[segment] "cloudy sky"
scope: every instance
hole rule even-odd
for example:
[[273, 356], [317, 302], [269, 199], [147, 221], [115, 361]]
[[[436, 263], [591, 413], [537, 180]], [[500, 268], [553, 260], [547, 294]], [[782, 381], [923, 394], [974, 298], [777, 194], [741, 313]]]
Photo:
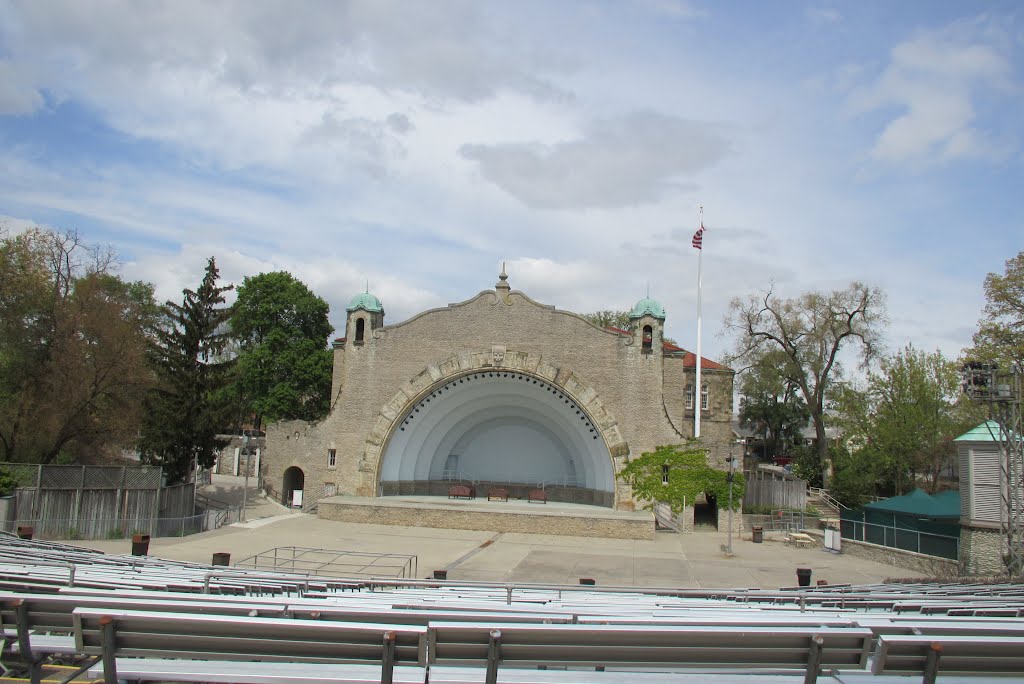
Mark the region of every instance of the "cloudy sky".
[[511, 285], [542, 302], [578, 312], [629, 308], [648, 291], [666, 306], [668, 334], [694, 349], [698, 253], [689, 244], [704, 204], [704, 349], [713, 358], [731, 345], [718, 334], [729, 299], [772, 286], [786, 296], [863, 281], [885, 289], [889, 299], [889, 343], [960, 353], [981, 314], [983, 277], [1023, 249], [1024, 6], [1017, 2], [716, 2], [693, 0], [463, 2], [458, 0], [271, 1], [0, 0], [0, 222], [9, 232], [33, 224], [76, 229], [89, 241], [112, 244], [121, 255], [123, 276], [153, 282], [164, 300], [199, 282], [206, 257], [214, 255], [229, 282], [264, 271], [289, 270], [329, 302], [338, 328], [348, 300], [367, 286], [383, 300], [389, 323], [492, 287], [505, 260]]

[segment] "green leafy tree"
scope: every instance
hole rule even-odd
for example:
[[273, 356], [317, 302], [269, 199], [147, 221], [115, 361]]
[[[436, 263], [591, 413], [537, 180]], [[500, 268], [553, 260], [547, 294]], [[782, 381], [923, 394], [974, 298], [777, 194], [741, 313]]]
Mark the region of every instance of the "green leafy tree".
[[593, 324], [601, 328], [612, 327], [628, 331], [631, 327], [630, 312], [625, 310], [621, 311], [609, 310], [602, 310], [590, 313], [583, 314], [583, 317]]
[[[632, 486], [635, 498], [649, 502], [663, 502], [669, 505], [676, 514], [682, 512], [684, 501], [692, 503], [703, 492], [714, 495], [720, 508], [727, 508], [729, 497], [729, 472], [712, 468], [708, 463], [708, 450], [697, 440], [691, 439], [679, 445], [657, 446], [654, 452], [645, 452], [630, 461], [619, 474], [620, 478]], [[740, 510], [746, 482], [741, 472], [734, 472], [732, 484], [733, 510]]]
[[739, 418], [742, 425], [751, 429], [762, 438], [762, 455], [765, 459], [788, 453], [803, 442], [802, 431], [809, 421], [809, 413], [800, 393], [796, 382], [784, 373], [788, 365], [782, 351], [769, 351], [757, 359], [755, 364], [743, 372], [740, 387], [740, 403]]
[[158, 379], [158, 386], [149, 393], [145, 405], [146, 410], [139, 441], [139, 449], [144, 461], [163, 467], [169, 483], [185, 481], [194, 462], [205, 468], [213, 466], [216, 451], [223, 446], [216, 436], [224, 419], [214, 400], [216, 393], [225, 385], [229, 364], [220, 358], [227, 340], [227, 322], [230, 312], [225, 303], [224, 293], [233, 287], [217, 285], [219, 274], [213, 257], [208, 260], [204, 277], [197, 290], [184, 289], [182, 304], [167, 301], [162, 308], [162, 319], [151, 352], [152, 363]]
[[332, 373], [332, 354], [325, 344], [333, 329], [328, 320], [329, 305], [288, 272], [273, 272], [246, 278], [238, 289], [238, 298], [232, 310], [230, 328], [238, 344], [237, 374], [233, 391], [240, 401], [247, 402], [258, 427], [264, 420], [295, 419], [314, 420], [325, 416], [329, 408]]
[[969, 353], [974, 359], [999, 362], [1005, 367], [1024, 361], [1024, 251], [1006, 262], [1005, 274], [988, 273], [984, 285], [986, 301], [984, 316], [979, 322], [979, 328], [973, 338], [974, 346]]
[[729, 360], [730, 365], [753, 365], [769, 353], [780, 352], [784, 365], [784, 374], [795, 382], [807, 406], [816, 435], [816, 455], [821, 467], [823, 486], [828, 487], [833, 470], [826, 433], [826, 401], [833, 384], [842, 373], [839, 357], [841, 351], [851, 345], [858, 345], [866, 362], [879, 347], [885, 319], [884, 296], [880, 290], [855, 282], [844, 290], [828, 292], [809, 292], [792, 299], [780, 299], [771, 291], [733, 299], [725, 319], [725, 329], [736, 334], [736, 348]]
[[34, 229], [0, 240], [0, 460], [40, 463], [102, 460], [109, 452], [131, 444], [139, 428], [141, 397], [152, 384], [152, 376], [145, 361], [148, 333], [156, 312], [151, 285], [127, 282], [112, 274], [113, 255], [108, 250], [83, 244], [77, 233]]
[[878, 370], [869, 373], [865, 388], [844, 387], [836, 403], [838, 420], [851, 447], [842, 488], [848, 496], [899, 495], [922, 485], [934, 492], [939, 486], [942, 469], [955, 455], [954, 438], [982, 419], [980, 407], [962, 398], [957, 363], [948, 360], [939, 352], [927, 353], [909, 345], [903, 350], [881, 359]]

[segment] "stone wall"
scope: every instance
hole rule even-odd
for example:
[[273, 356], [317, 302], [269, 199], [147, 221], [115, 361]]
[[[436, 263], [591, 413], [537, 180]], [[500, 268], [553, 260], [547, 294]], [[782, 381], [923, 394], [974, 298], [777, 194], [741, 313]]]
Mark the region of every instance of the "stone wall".
[[[597, 328], [580, 316], [537, 303], [522, 293], [488, 290], [463, 303], [424, 312], [404, 322], [368, 330], [363, 344], [335, 343], [332, 412], [317, 424], [296, 421], [278, 422], [268, 427], [263, 473], [268, 484], [280, 490], [285, 470], [293, 465], [304, 470], [306, 503], [322, 498], [325, 490], [366, 497], [379, 496], [379, 469], [391, 431], [407, 411], [439, 384], [480, 369], [506, 368], [548, 380], [580, 405], [599, 429], [616, 473], [628, 458], [693, 434], [692, 409], [687, 417], [681, 390], [695, 373], [694, 367], [684, 367], [684, 356], [660, 354], [661, 326], [657, 320], [655, 353], [645, 353], [636, 337]], [[702, 436], [713, 451], [712, 464], [724, 465], [731, 434], [733, 373], [726, 369], [703, 369], [709, 388], [709, 408], [702, 416]], [[615, 482], [614, 507], [631, 511], [635, 506], [629, 486]], [[335, 450], [335, 465], [329, 466], [329, 450]]]
[[1006, 573], [1006, 565], [1003, 559], [1004, 538], [997, 529], [970, 527], [962, 526], [961, 530], [960, 543], [960, 554], [965, 573], [972, 575], [998, 575]]
[[590, 512], [573, 514], [561, 512], [546, 514], [537, 512], [521, 513], [461, 505], [457, 507], [424, 507], [388, 502], [386, 506], [375, 503], [373, 499], [357, 497], [330, 497], [319, 501], [318, 517], [328, 520], [369, 524], [506, 532], [648, 540], [654, 540], [654, 519], [652, 514], [635, 512], [607, 516]]

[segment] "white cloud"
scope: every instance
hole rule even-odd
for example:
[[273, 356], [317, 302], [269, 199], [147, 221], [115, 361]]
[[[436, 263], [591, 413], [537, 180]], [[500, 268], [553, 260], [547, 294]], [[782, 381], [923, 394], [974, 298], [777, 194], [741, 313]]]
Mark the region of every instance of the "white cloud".
[[597, 121], [588, 126], [585, 138], [553, 144], [529, 143], [507, 143], [491, 145], [466, 145], [460, 150], [464, 157], [479, 163], [481, 175], [532, 208], [549, 209], [617, 208], [656, 201], [669, 190], [691, 187], [686, 180], [722, 159], [729, 150], [729, 144], [714, 125], [650, 112], [637, 112], [618, 119]]
[[843, 18], [841, 13], [833, 7], [823, 7], [816, 6], [812, 7], [808, 7], [805, 11], [808, 18], [813, 23], [822, 25], [837, 24], [841, 22]]
[[874, 159], [891, 164], [925, 164], [956, 159], [997, 158], [1003, 153], [979, 120], [978, 102], [982, 97], [1004, 95], [1012, 89], [1012, 67], [987, 22], [958, 22], [940, 31], [922, 32], [892, 49], [889, 63], [874, 83], [852, 92], [850, 101], [854, 113], [884, 112], [888, 118], [871, 152]]
[[8, 61], [0, 59], [0, 115], [20, 115], [29, 114], [40, 108], [44, 103], [42, 96], [27, 80], [24, 73], [18, 69]]

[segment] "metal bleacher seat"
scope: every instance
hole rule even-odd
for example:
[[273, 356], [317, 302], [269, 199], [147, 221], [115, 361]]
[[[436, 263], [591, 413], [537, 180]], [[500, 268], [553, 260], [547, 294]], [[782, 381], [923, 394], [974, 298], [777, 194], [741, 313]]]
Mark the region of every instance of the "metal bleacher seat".
[[[212, 681], [217, 677], [229, 677], [232, 682], [255, 681], [259, 675], [266, 681], [267, 668], [258, 665], [273, 663], [302, 663], [306, 677], [325, 681], [330, 678], [319, 667], [326, 664], [337, 675], [340, 665], [376, 665], [380, 681], [391, 680], [397, 665], [402, 667], [400, 680], [423, 682], [426, 677], [426, 626], [265, 618], [251, 619], [219, 615], [194, 615], [153, 611], [116, 611], [79, 608], [73, 612], [76, 644], [80, 653], [102, 657], [103, 677], [113, 683], [117, 678], [174, 681]], [[186, 679], [173, 679], [164, 658], [188, 661]]]
[[807, 682], [814, 682], [821, 668], [865, 668], [872, 636], [870, 630], [854, 627], [730, 627], [644, 625], [570, 625], [431, 623], [429, 627], [430, 666], [475, 668], [477, 680], [493, 684], [499, 681], [499, 670], [550, 667], [629, 670], [660, 669], [693, 673], [738, 670], [765, 675], [803, 673]]

